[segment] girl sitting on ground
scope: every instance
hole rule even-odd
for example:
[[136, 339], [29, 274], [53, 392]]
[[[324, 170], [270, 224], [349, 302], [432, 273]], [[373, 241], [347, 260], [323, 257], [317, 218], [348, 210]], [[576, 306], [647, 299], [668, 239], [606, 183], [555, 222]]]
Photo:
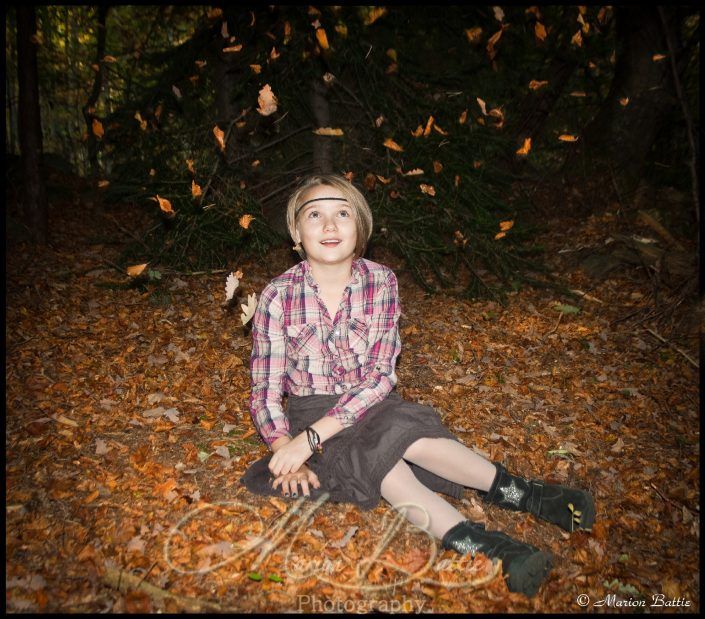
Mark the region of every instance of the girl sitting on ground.
[[[262, 291], [252, 325], [251, 385], [250, 412], [256, 428], [273, 453], [252, 464], [242, 480], [255, 493], [315, 496], [327, 491], [332, 501], [355, 504], [365, 510], [374, 508], [382, 497], [393, 507], [399, 505], [406, 518], [442, 541], [442, 546], [462, 554], [479, 552], [501, 560], [509, 589], [532, 597], [550, 570], [552, 558], [546, 552], [470, 521], [436, 492], [459, 498], [466, 487], [477, 490], [486, 502], [514, 510], [525, 511], [568, 530], [591, 529], [596, 511], [589, 492], [512, 475], [498, 461], [493, 463], [468, 448], [444, 427], [433, 408], [406, 401], [397, 394], [395, 366], [401, 347], [398, 326], [400, 310], [396, 276], [389, 268], [362, 258], [372, 231], [372, 213], [363, 195], [341, 175], [320, 175], [306, 178], [292, 194], [287, 205], [287, 227], [303, 260], [270, 282]], [[286, 409], [281, 401], [288, 394]]]

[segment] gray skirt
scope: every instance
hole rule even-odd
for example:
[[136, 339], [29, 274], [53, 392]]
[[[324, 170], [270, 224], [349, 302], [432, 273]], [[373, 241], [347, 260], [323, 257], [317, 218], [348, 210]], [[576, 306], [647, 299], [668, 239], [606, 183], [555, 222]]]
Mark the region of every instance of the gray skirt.
[[[409, 446], [420, 438], [444, 438], [458, 440], [442, 423], [439, 414], [430, 407], [405, 401], [394, 390], [385, 400], [371, 407], [360, 421], [338, 433], [323, 443], [323, 453], [312, 455], [306, 463], [317, 475], [321, 485], [320, 489], [311, 489], [311, 499], [315, 500], [324, 492], [330, 493], [330, 501], [355, 504], [365, 511], [377, 506], [381, 497], [380, 490], [382, 480], [402, 457]], [[314, 395], [310, 396], [289, 396], [286, 412], [289, 419], [291, 436], [295, 436], [325, 415], [339, 400], [339, 395]], [[253, 463], [240, 480], [252, 493], [282, 497], [280, 488], [274, 490], [271, 486], [271, 474], [268, 468], [271, 453]], [[464, 488], [412, 463], [407, 462], [417, 478], [430, 489], [460, 499]]]

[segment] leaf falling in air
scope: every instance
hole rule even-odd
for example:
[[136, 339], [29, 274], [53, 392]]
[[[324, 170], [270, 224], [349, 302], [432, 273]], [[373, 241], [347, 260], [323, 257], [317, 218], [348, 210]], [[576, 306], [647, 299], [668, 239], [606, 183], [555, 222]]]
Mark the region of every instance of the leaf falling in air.
[[221, 37], [227, 39], [229, 36], [227, 21], [223, 21], [221, 27]]
[[538, 40], [543, 41], [546, 39], [547, 33], [546, 29], [543, 24], [537, 21], [535, 24], [535, 35]]
[[483, 32], [481, 27], [474, 27], [470, 29], [465, 29], [465, 33], [467, 38], [470, 43], [474, 45], [479, 43]]
[[509, 230], [513, 227], [515, 221], [511, 220], [507, 220], [509, 221], [504, 221], [500, 222], [500, 230], [505, 232]]
[[402, 172], [403, 177], [404, 176], [411, 176], [422, 175], [424, 174], [424, 170], [419, 168], [415, 168], [407, 172]]
[[161, 198], [158, 194], [157, 196], [150, 198], [155, 201], [159, 204], [160, 209], [164, 212], [168, 214], [175, 214], [175, 213], [169, 200], [164, 198]]
[[257, 110], [261, 115], [266, 116], [270, 115], [276, 111], [278, 103], [276, 96], [273, 93], [269, 84], [267, 84], [259, 91], [258, 106]]
[[234, 296], [235, 292], [239, 285], [240, 281], [243, 277], [243, 273], [239, 270], [236, 272], [231, 272], [228, 276], [226, 280], [225, 292], [226, 296], [226, 302], [231, 300]]
[[419, 187], [422, 193], [427, 194], [425, 195], [435, 196], [436, 194], [435, 188], [431, 185], [421, 183]]
[[256, 293], [253, 293], [247, 296], [247, 304], [240, 304], [243, 311], [241, 315], [241, 319], [243, 326], [247, 324], [250, 321], [254, 314], [257, 306], [257, 300]]
[[386, 185], [387, 184], [391, 183], [392, 178], [387, 178], [380, 175], [376, 175], [376, 178], [382, 183]]
[[117, 62], [117, 58], [111, 55], [107, 55], [103, 58], [103, 62], [106, 63], [113, 63]]
[[417, 125], [419, 126], [415, 129], [417, 130], [412, 131], [411, 134], [414, 137], [420, 137], [423, 133], [423, 126], [421, 125]]
[[326, 127], [322, 127], [314, 130], [313, 131], [314, 134], [322, 136], [340, 136], [344, 135], [343, 129], [337, 128]]
[[459, 124], [465, 124], [467, 120], [467, 117], [468, 111], [466, 108], [461, 114], [458, 120]]
[[182, 94], [180, 90], [177, 86], [173, 85], [172, 86], [172, 91], [177, 99], [181, 99], [182, 98]]
[[525, 138], [522, 147], [517, 150], [516, 153], [517, 155], [524, 156], [528, 155], [531, 149], [531, 138], [529, 137]]
[[233, 53], [238, 52], [242, 50], [243, 46], [242, 44], [239, 44], [235, 45], [223, 48], [222, 51], [224, 53]]
[[144, 132], [147, 128], [147, 121], [142, 118], [140, 113], [138, 110], [133, 117], [140, 123], [140, 127]]
[[428, 119], [426, 125], [424, 129], [423, 134], [424, 137], [429, 137], [427, 136], [431, 134], [430, 133], [434, 123], [434, 118], [431, 114]]
[[434, 172], [437, 174], [441, 172], [443, 168], [442, 162], [441, 164], [440, 162], [434, 160], [433, 163]]
[[92, 132], [98, 139], [102, 139], [104, 132], [103, 126], [101, 122], [95, 117], [92, 121]]
[[194, 181], [196, 180], [192, 180], [192, 184], [191, 189], [193, 199], [202, 195], [202, 190], [200, 186]]
[[217, 143], [222, 153], [225, 151], [225, 147], [224, 132], [216, 125], [213, 129], [213, 133]]
[[276, 47], [273, 47], [269, 55], [270, 60], [275, 60], [280, 57], [280, 53], [277, 52]]
[[658, 62], [664, 60], [667, 56], [663, 54], [654, 54], [652, 57], [652, 61], [654, 62]]
[[537, 90], [545, 86], [549, 83], [547, 80], [531, 80], [529, 84], [529, 89], [532, 90]]
[[191, 174], [195, 176], [194, 161], [195, 160], [190, 159], [186, 159], [185, 161], [188, 169]]
[[144, 270], [147, 266], [148, 262], [143, 264], [135, 265], [127, 268], [127, 272], [128, 276], [132, 277], [136, 277], [140, 275]]
[[621, 106], [626, 107], [629, 103], [630, 100], [629, 97], [623, 97], [619, 99], [619, 101]]
[[110, 182], [107, 180], [99, 180], [98, 183], [98, 187], [100, 188], [104, 188], [108, 186], [109, 186]]
[[570, 96], [577, 97], [585, 97], [587, 96], [585, 92], [583, 91], [573, 91], [569, 93]]
[[387, 138], [384, 142], [383, 145], [387, 148], [391, 150], [399, 152], [403, 152], [405, 150], [391, 138]]
[[504, 232], [498, 232], [494, 237], [495, 240], [498, 240], [506, 236], [506, 233]]
[[578, 141], [579, 138], [575, 136], [567, 134], [563, 134], [558, 137], [559, 142], [560, 141], [565, 142], [574, 142]]
[[250, 68], [254, 74], [258, 74], [261, 73], [262, 67], [261, 69], [261, 65], [257, 64], [249, 64]]
[[580, 28], [573, 36], [571, 39], [571, 44], [575, 45], [579, 47], [582, 47], [582, 34]]
[[495, 19], [501, 23], [504, 19], [504, 11], [498, 6], [494, 6], [493, 11]]
[[195, 60], [195, 63], [200, 71], [203, 67], [207, 65], [207, 61], [203, 60]]
[[248, 229], [251, 223], [255, 218], [250, 214], [245, 214], [240, 217], [239, 221], [239, 225], [244, 229]]
[[367, 26], [371, 25], [387, 13], [387, 9], [384, 7], [373, 7], [370, 9], [368, 9], [363, 19], [363, 24]]
[[486, 108], [486, 104], [484, 100], [478, 97], [477, 96], [477, 101], [484, 116], [488, 115], [487, 114]]
[[329, 44], [326, 32], [324, 28], [318, 27], [315, 32], [317, 41], [320, 47], [325, 50], [329, 49]]

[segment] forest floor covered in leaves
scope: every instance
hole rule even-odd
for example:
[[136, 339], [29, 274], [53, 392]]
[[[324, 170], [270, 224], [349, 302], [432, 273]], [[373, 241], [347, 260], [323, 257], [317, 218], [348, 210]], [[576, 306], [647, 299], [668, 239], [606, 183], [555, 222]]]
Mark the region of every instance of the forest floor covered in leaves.
[[[614, 214], [550, 222], [541, 240], [554, 270], [587, 295], [577, 302], [546, 290], [526, 289], [510, 295], [508, 305], [424, 295], [405, 271], [398, 269], [402, 307], [401, 331], [404, 347], [398, 366], [399, 390], [405, 398], [433, 405], [464, 443], [522, 475], [587, 488], [595, 497], [598, 518], [592, 532], [567, 533], [531, 516], [484, 505], [472, 489], [453, 504], [469, 517], [554, 554], [554, 569], [534, 599], [511, 593], [487, 559], [462, 560], [405, 523], [391, 536], [393, 512], [383, 504], [368, 512], [341, 504], [304, 504], [293, 514], [294, 500], [253, 496], [238, 481], [249, 464], [267, 453], [251, 424], [248, 411], [250, 337], [240, 324], [239, 313], [223, 310], [225, 275], [168, 275], [145, 291], [115, 287], [129, 278], [111, 267], [127, 237], [114, 223], [133, 230], [134, 213], [127, 208], [108, 207], [88, 212], [66, 202], [51, 207], [52, 244], [45, 250], [10, 244], [6, 262], [6, 609], [13, 612], [136, 612], [179, 611], [302, 612], [379, 610], [389, 612], [580, 612], [579, 595], [589, 595], [588, 611], [607, 611], [609, 602], [632, 601], [616, 611], [699, 611], [699, 373], [685, 355], [697, 360], [697, 334], [662, 333], [663, 323], [639, 321], [655, 303], [648, 277], [633, 266], [591, 280], [562, 249], [601, 244], [614, 233], [647, 234]], [[268, 280], [292, 264], [285, 251], [272, 254], [269, 264], [241, 263], [243, 291], [259, 293]], [[578, 314], [557, 312], [558, 302], [580, 306]]]

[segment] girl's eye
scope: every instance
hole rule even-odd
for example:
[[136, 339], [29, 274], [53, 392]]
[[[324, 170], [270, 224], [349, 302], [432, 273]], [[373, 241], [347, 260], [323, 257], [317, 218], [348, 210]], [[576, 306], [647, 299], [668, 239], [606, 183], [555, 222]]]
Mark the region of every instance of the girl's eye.
[[308, 216], [310, 218], [317, 218], [319, 214], [318, 211], [311, 211]]
[[342, 210], [338, 213], [343, 217], [350, 217], [350, 215], [349, 211], [345, 210]]

